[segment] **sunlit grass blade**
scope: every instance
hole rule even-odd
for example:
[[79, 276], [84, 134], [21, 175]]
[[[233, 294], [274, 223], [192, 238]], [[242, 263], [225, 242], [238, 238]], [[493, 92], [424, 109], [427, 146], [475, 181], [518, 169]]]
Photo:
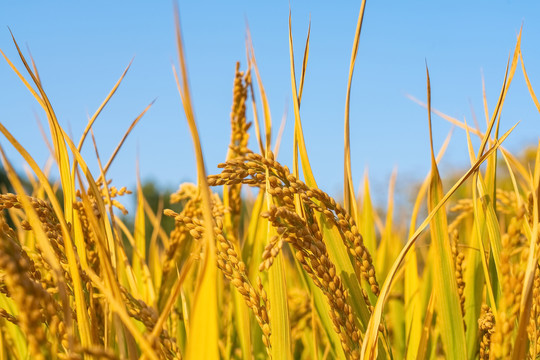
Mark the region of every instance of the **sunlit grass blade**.
[[[490, 242], [490, 258], [491, 268], [495, 267], [495, 274], [490, 274], [492, 278], [491, 282], [495, 287], [495, 295], [499, 295], [500, 289], [497, 279], [502, 279], [500, 259], [501, 247], [501, 238], [500, 229], [494, 206], [496, 202], [496, 180], [497, 152], [495, 152], [488, 158], [486, 167], [485, 180], [479, 172], [474, 178], [473, 184], [478, 186], [478, 193], [479, 197], [473, 196], [474, 205], [475, 221], [483, 218], [485, 222], [476, 222], [477, 230], [480, 231], [486, 229]], [[496, 117], [497, 119], [494, 136], [497, 139], [499, 132], [501, 112], [507, 92], [513, 79], [519, 58], [521, 39], [521, 32], [520, 30], [516, 44], [509, 71], [507, 66], [507, 73], [498, 103], [488, 127], [487, 135], [491, 132]], [[485, 136], [479, 150], [480, 154], [488, 140], [488, 136]], [[479, 239], [485, 239], [484, 234], [480, 234]], [[480, 200], [482, 206], [479, 207], [478, 200]], [[482, 215], [477, 216], [481, 211]], [[496, 307], [494, 302], [493, 307]]]
[[[292, 17], [291, 10], [289, 10], [289, 47], [291, 71], [291, 83], [294, 88], [293, 92], [294, 98], [294, 112], [295, 124], [293, 142], [293, 174], [299, 179], [299, 165], [298, 160], [299, 146], [298, 131], [301, 127], [299, 111], [301, 104], [304, 83], [309, 55], [309, 44], [311, 25], [311, 20], [308, 27], [308, 31], [301, 70], [300, 83], [298, 90], [296, 88], [296, 77], [294, 61], [294, 50], [292, 34]], [[299, 197], [295, 195], [295, 201], [298, 209], [301, 213], [302, 211]], [[305, 149], [300, 151], [300, 156], [303, 156], [301, 151], [304, 151], [304, 155], [307, 159], [307, 152]]]
[[526, 71], [522, 54], [520, 51], [519, 55], [521, 62], [523, 74], [526, 82], [529, 93], [538, 111], [540, 112], [540, 103], [534, 91]]
[[[64, 202], [64, 215], [68, 223], [72, 221], [73, 213], [74, 189], [74, 180], [70, 175], [69, 155], [67, 149], [61, 127], [58, 122], [55, 113], [47, 96], [41, 85], [40, 81], [32, 71], [20, 49], [12, 33], [11, 36], [20, 58], [38, 90], [40, 96], [36, 98], [46, 113], [55, 151], [55, 157], [59, 168], [64, 197], [67, 201]], [[83, 244], [77, 243], [75, 244], [80, 246]], [[31, 87], [27, 86], [31, 91]]]
[[201, 145], [193, 111], [187, 75], [187, 70], [184, 55], [178, 10], [176, 7], [175, 13], [177, 49], [179, 57], [182, 83], [178, 78], [175, 71], [175, 77], [186, 117], [191, 133], [197, 162], [198, 186], [203, 201], [202, 208], [205, 232], [204, 241], [203, 258], [192, 305], [190, 331], [188, 337], [186, 359], [215, 359], [219, 357], [218, 342], [218, 304], [216, 284], [217, 272], [216, 253], [211, 205], [210, 192], [206, 178], [206, 173]]
[[404, 277], [404, 293], [405, 315], [405, 335], [407, 344], [406, 355], [406, 359], [416, 359], [416, 348], [420, 352], [420, 342], [422, 331], [422, 319], [423, 315], [420, 300], [420, 291], [425, 291], [427, 283], [425, 282], [422, 283], [418, 275], [418, 258], [416, 249], [413, 249], [408, 255], [404, 263], [405, 270]]
[[[165, 247], [169, 247], [169, 236], [161, 225], [162, 214], [158, 212], [154, 213], [153, 209], [145, 198], [144, 205], [144, 209], [151, 223], [157, 225], [157, 235], [160, 240]], [[159, 205], [158, 210], [163, 209]]]
[[300, 115], [300, 99], [298, 95], [296, 80], [294, 58], [294, 54], [291, 19], [291, 15], [289, 12], [289, 49], [290, 59], [291, 83], [293, 99], [295, 124], [294, 133], [294, 142], [293, 146], [294, 150], [293, 159], [293, 173], [297, 176], [298, 162], [297, 153], [299, 152], [302, 165], [302, 168], [306, 182], [312, 186], [316, 185], [315, 179], [309, 162], [308, 156], [303, 133]]
[[41, 79], [35, 62], [29, 47], [27, 44], [27, 51], [29, 55], [30, 61], [32, 65], [32, 69], [35, 76], [39, 83], [40, 82], [41, 84]]
[[[497, 220], [492, 201], [488, 200], [483, 180], [480, 174], [476, 174], [472, 181], [478, 185], [473, 188], [473, 203], [475, 227], [477, 231], [477, 236], [479, 248], [482, 254], [489, 254], [489, 258], [493, 264], [495, 271], [493, 274], [488, 267], [487, 260], [484, 264], [484, 269], [490, 297], [493, 304], [494, 313], [496, 313], [496, 299], [500, 294], [500, 288], [497, 280], [502, 278], [500, 261], [501, 247], [501, 237]], [[487, 248], [488, 243], [483, 242], [487, 235], [489, 242], [489, 248]]]
[[[529, 251], [524, 279], [522, 288], [517, 332], [512, 355], [512, 360], [518, 360], [526, 357], [528, 348], [527, 344], [531, 310], [533, 303], [533, 297], [538, 296], [533, 294], [533, 288], [535, 280], [535, 274], [538, 269], [538, 262], [539, 256], [538, 249], [539, 213], [539, 201], [538, 197], [540, 190], [540, 141], [537, 146], [537, 152], [535, 160], [534, 174], [531, 179], [530, 189], [532, 198], [532, 232], [529, 240]], [[534, 342], [531, 346], [537, 346]]]
[[[500, 255], [501, 247], [500, 234], [496, 217], [493, 207], [493, 201], [489, 201], [489, 195], [486, 195], [486, 187], [479, 171], [473, 176], [472, 189], [473, 213], [473, 226], [469, 238], [477, 241], [469, 243], [472, 247], [478, 249], [479, 253], [471, 255], [470, 262], [474, 269], [482, 267], [487, 293], [486, 295], [494, 313], [497, 314], [497, 303], [496, 299], [500, 294], [500, 287], [497, 280], [501, 278], [500, 269]], [[467, 272], [469, 285], [466, 284], [467, 292], [473, 297], [465, 300], [468, 304], [473, 298], [474, 310], [474, 314], [479, 315], [480, 308], [481, 304], [479, 303], [481, 294], [478, 286], [473, 289], [472, 284], [481, 284], [476, 273]], [[470, 162], [472, 166], [476, 159], [468, 125], [465, 127]], [[495, 186], [495, 158], [493, 155], [487, 159], [487, 172], [492, 180], [493, 186]], [[495, 268], [495, 272], [490, 271], [490, 268], [486, 254], [491, 254], [492, 262]], [[472, 323], [477, 317], [466, 316], [465, 322]], [[475, 323], [473, 330], [469, 330], [469, 334], [474, 334], [477, 327]], [[474, 335], [468, 335], [469, 344], [473, 341]], [[490, 242], [485, 242], [486, 234], [489, 234]], [[492, 200], [495, 192], [493, 187], [491, 194]], [[486, 249], [487, 244], [492, 246]], [[490, 220], [485, 220], [487, 216]], [[476, 349], [476, 342], [474, 346]]]
[[287, 107], [286, 107], [282, 116], [282, 120], [279, 127], [277, 136], [276, 137], [276, 141], [274, 145], [273, 153], [274, 153], [276, 158], [278, 158], [279, 154], [280, 147], [284, 132], [286, 123], [287, 121]]
[[255, 277], [258, 273], [259, 264], [261, 263], [261, 255], [263, 250], [266, 245], [264, 242], [267, 229], [263, 224], [266, 225], [264, 219], [261, 218], [260, 214], [265, 211], [267, 211], [266, 205], [267, 205], [264, 192], [260, 192], [257, 197], [252, 206], [248, 228], [242, 250], [242, 256], [248, 267], [248, 274], [251, 281], [255, 283]]
[[477, 157], [479, 157], [484, 151], [490, 139], [493, 128], [500, 112], [501, 111], [505, 96], [508, 83], [513, 79], [510, 77], [508, 71], [510, 65], [508, 61], [506, 68], [505, 75], [503, 83], [502, 88], [499, 95], [496, 107], [494, 110], [489, 123], [486, 131], [482, 139], [478, 152]]
[[[285, 275], [285, 259], [281, 253], [274, 259], [274, 263], [268, 271], [268, 298], [271, 304], [270, 311], [270, 318], [272, 329], [272, 337], [271, 335], [272, 346], [271, 351], [272, 359], [282, 359], [286, 360], [293, 359], [292, 354], [289, 317], [287, 299], [287, 291]], [[275, 229], [271, 228], [268, 232], [268, 239], [275, 234]]]
[[119, 86], [123, 80], [128, 71], [131, 66], [133, 59], [132, 59], [124, 71], [107, 96], [91, 118], [90, 118], [78, 144], [77, 148], [80, 153], [85, 140], [88, 133], [92, 127], [95, 121], [112, 97], [116, 92]]
[[[141, 291], [140, 291], [136, 276], [131, 265], [130, 260], [125, 251], [122, 251], [122, 249], [118, 249], [117, 254], [118, 260], [115, 267], [118, 275], [118, 281], [124, 284], [129, 287], [131, 294], [137, 298], [142, 298]], [[120, 230], [125, 237], [125, 240], [134, 251], [138, 251], [135, 248], [135, 241], [134, 236], [131, 229], [120, 219], [115, 219], [115, 223], [116, 227]]]
[[[158, 291], [160, 287], [162, 276], [162, 267], [161, 262], [163, 250], [163, 247], [168, 248], [169, 241], [162, 226], [161, 226], [163, 217], [164, 203], [162, 198], [160, 198], [155, 216], [148, 202], [144, 198], [144, 211], [152, 228], [152, 233], [150, 239], [148, 257], [148, 267], [153, 285], [154, 285], [153, 291]], [[163, 240], [160, 244], [159, 239]], [[151, 304], [155, 304], [153, 300]]]
[[[264, 153], [265, 146], [262, 138], [258, 113], [255, 98], [255, 92], [253, 88], [253, 83], [251, 80], [249, 83], [249, 91], [251, 95], [251, 99], [253, 115], [253, 120], [255, 131], [256, 138], [259, 149], [261, 154], [265, 154]], [[253, 57], [254, 51], [251, 51], [253, 47], [252, 42], [251, 36], [249, 28], [246, 23], [246, 55], [248, 66], [247, 73], [251, 75], [251, 70], [253, 67]]]
[[133, 254], [131, 262], [135, 278], [138, 279], [138, 290], [142, 296], [142, 300], [149, 304], [153, 303], [147, 286], [145, 286], [149, 279], [144, 280], [146, 275], [143, 269], [146, 265], [147, 258], [146, 239], [146, 226], [145, 222], [146, 218], [144, 208], [144, 196], [138, 170], [137, 172], [137, 195], [135, 215], [134, 232], [133, 234], [134, 240]]
[[[464, 292], [465, 301], [464, 306], [465, 310], [464, 321], [466, 325], [466, 339], [467, 343], [468, 359], [474, 359], [478, 351], [479, 344], [478, 341], [478, 321], [480, 314], [482, 303], [484, 303], [484, 294], [486, 289], [484, 271], [482, 267], [481, 251], [475, 246], [479, 241], [477, 237], [476, 225], [473, 224], [460, 233], [460, 238], [469, 239], [467, 244], [468, 250], [465, 254], [467, 263], [464, 274], [465, 287]], [[490, 297], [489, 293], [486, 297]]]
[[485, 120], [487, 126], [489, 123], [489, 111], [488, 107], [486, 90], [485, 85], [485, 80], [483, 71], [481, 72], [482, 92], [482, 97], [484, 112]]
[[519, 59], [520, 61], [521, 45], [521, 41], [522, 29], [521, 27], [518, 35], [516, 43], [512, 57], [510, 68], [508, 72], [508, 79], [506, 83], [501, 101], [500, 109], [497, 107], [497, 116], [498, 118], [494, 135], [496, 139], [499, 133], [500, 121], [502, 107], [510, 86], [512, 82]]
[[[460, 306], [454, 265], [448, 232], [448, 227], [445, 206], [440, 206], [430, 223], [431, 244], [434, 248], [434, 262], [431, 267], [434, 272], [434, 289], [436, 293], [436, 308], [445, 328], [441, 331], [445, 354], [451, 359], [466, 358], [466, 350], [465, 331], [463, 325], [463, 316]], [[443, 196], [442, 182], [439, 173], [434, 153], [431, 117], [431, 93], [429, 73], [426, 66], [427, 82], [427, 98], [430, 135], [431, 161], [431, 173], [430, 186], [428, 192], [428, 208], [430, 212], [437, 207]]]
[[34, 97], [41, 107], [45, 107], [44, 102], [40, 95], [39, 95], [26, 79], [12, 62], [5, 54], [1, 49], [0, 52], [8, 64], [11, 68], [17, 75], [19, 78]]
[[[309, 44], [310, 40], [311, 24], [311, 19], [308, 26], [308, 30], [306, 40], [302, 65], [302, 68], [300, 81], [298, 93], [298, 101], [300, 105], [301, 103], [302, 95], [303, 91], [304, 83], [306, 72], [309, 55]], [[289, 16], [291, 15], [290, 13]]]
[[[415, 349], [420, 353], [424, 353], [426, 349], [421, 349], [421, 346], [426, 346], [426, 344], [422, 344], [421, 339], [426, 335], [422, 320], [424, 316], [424, 312], [421, 301], [421, 295], [427, 293], [432, 293], [430, 283], [427, 279], [421, 280], [418, 274], [418, 261], [417, 248], [408, 253], [404, 263], [404, 294], [405, 316], [405, 336], [407, 345], [406, 354], [406, 359], [415, 359], [417, 355]], [[430, 175], [428, 174], [419, 189], [412, 210], [408, 236], [409, 238], [413, 235], [420, 209], [428, 190]], [[436, 157], [436, 161], [440, 162], [449, 144], [453, 131], [453, 127], [448, 134]]]
[[374, 224], [374, 211], [370, 192], [368, 172], [366, 168], [364, 176], [363, 196], [362, 203], [362, 210], [359, 214], [358, 223], [360, 227], [360, 231], [364, 239], [366, 247], [370, 253], [374, 254], [376, 250], [377, 244], [376, 236], [376, 232]]
[[385, 226], [381, 235], [381, 239], [377, 249], [375, 262], [378, 266], [377, 267], [378, 272], [377, 273], [378, 278], [382, 280], [384, 279], [394, 259], [393, 257], [393, 253], [401, 244], [395, 244], [394, 241], [395, 238], [393, 233], [394, 203], [394, 192], [397, 175], [397, 170], [395, 167], [390, 177], [388, 188], [388, 196], [386, 213]]
[[353, 217], [356, 217], [357, 209], [354, 194], [354, 186], [352, 176], [350, 146], [350, 124], [349, 126], [350, 97], [353, 75], [358, 49], [366, 2], [367, 1], [363, 0], [361, 4], [360, 11], [359, 13], [351, 57], [350, 61], [346, 99], [344, 125], [344, 205], [345, 209], [351, 213]]
[[[465, 313], [464, 318], [465, 325], [467, 330], [466, 335], [468, 358], [471, 359], [475, 358], [479, 350], [478, 335], [478, 320], [480, 316], [481, 307], [484, 302], [484, 289], [486, 289], [486, 293], [485, 297], [488, 298], [494, 309], [496, 311], [495, 301], [493, 287], [489, 272], [484, 244], [483, 237], [479, 237], [482, 231], [478, 229], [478, 224], [483, 222], [477, 218], [477, 215], [482, 214], [474, 205], [476, 197], [476, 188], [473, 180], [472, 190], [473, 196], [473, 211], [472, 218], [458, 229], [458, 235], [460, 239], [464, 239], [465, 245], [469, 249], [466, 255], [467, 266], [465, 268], [464, 279], [465, 283], [464, 294], [465, 299], [464, 306]], [[470, 162], [472, 166], [476, 158], [470, 134], [469, 127], [465, 127], [467, 138], [467, 145]]]
[[259, 91], [263, 107], [263, 118], [265, 126], [265, 141], [262, 148], [265, 149], [265, 152], [271, 149], [272, 122], [271, 117], [270, 109], [268, 101], [259, 70], [256, 61], [254, 49], [250, 37], [248, 37], [248, 50], [250, 62], [250, 66], [252, 66], [255, 72]]
[[[427, 355], [428, 345], [428, 341], [431, 337], [430, 335], [432, 331], [432, 323], [434, 315], [435, 301], [435, 295], [432, 290], [429, 300], [421, 332], [418, 341], [418, 351], [414, 357], [407, 355], [407, 358], [419, 360], [425, 359]], [[409, 351], [414, 351], [414, 347], [407, 350]]]

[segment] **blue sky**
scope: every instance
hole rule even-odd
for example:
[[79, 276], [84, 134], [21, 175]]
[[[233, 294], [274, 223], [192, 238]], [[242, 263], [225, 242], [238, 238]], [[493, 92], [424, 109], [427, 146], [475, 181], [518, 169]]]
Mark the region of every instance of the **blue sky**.
[[[496, 104], [509, 54], [513, 50], [520, 27], [523, 23], [522, 51], [532, 85], [540, 92], [540, 5], [531, 1], [463, 1], [441, 2], [413, 1], [368, 1], [353, 84], [351, 103], [351, 130], [353, 177], [357, 188], [368, 166], [376, 198], [383, 200], [389, 175], [394, 167], [398, 167], [398, 188], [425, 176], [430, 166], [427, 112], [405, 96], [410, 94], [422, 100], [426, 98], [425, 61], [430, 67], [433, 107], [457, 118], [472, 122], [471, 107], [484, 129], [481, 78], [483, 71], [490, 112]], [[158, 100], [129, 137], [110, 172], [114, 185], [134, 188], [137, 156], [142, 177], [173, 188], [183, 181], [195, 181], [196, 173], [192, 143], [170, 66], [177, 63], [172, 1], [61, 2], [5, 1], [0, 4], [0, 48], [21, 68], [7, 26], [11, 29], [24, 50], [29, 47], [36, 62], [45, 87], [62, 125], [78, 139], [90, 115], [96, 110], [132, 58], [134, 62], [119, 90], [94, 126], [100, 155], [106, 161], [132, 121], [153, 99]], [[292, 163], [292, 143], [293, 123], [288, 49], [288, 23], [289, 1], [180, 1], [180, 13], [192, 93], [208, 173], [217, 173], [216, 165], [224, 160], [230, 135], [229, 120], [235, 62], [239, 60], [245, 69], [245, 19], [249, 22], [258, 63], [269, 100], [276, 132], [288, 103], [288, 115], [279, 160], [288, 165]], [[360, 2], [344, 1], [335, 6], [330, 2], [290, 1], [297, 66], [301, 61], [308, 24], [311, 18], [310, 54], [301, 111], [308, 151], [319, 186], [331, 194], [339, 195], [342, 182], [343, 150], [343, 117], [349, 63]], [[47, 150], [36, 125], [35, 114], [44, 122], [44, 114], [4, 60], [0, 58], [0, 120], [42, 165], [48, 158]], [[519, 67], [503, 110], [502, 131], [522, 121], [505, 146], [515, 152], [538, 141], [540, 118], [528, 93]], [[457, 128], [441, 168], [442, 172], [454, 171], [468, 164], [465, 134]], [[451, 126], [438, 117], [433, 117], [435, 146], [440, 146]], [[88, 141], [83, 154], [97, 174], [92, 144]], [[12, 160], [21, 169], [21, 161], [4, 138], [0, 141]], [[249, 145], [256, 150], [253, 134]]]

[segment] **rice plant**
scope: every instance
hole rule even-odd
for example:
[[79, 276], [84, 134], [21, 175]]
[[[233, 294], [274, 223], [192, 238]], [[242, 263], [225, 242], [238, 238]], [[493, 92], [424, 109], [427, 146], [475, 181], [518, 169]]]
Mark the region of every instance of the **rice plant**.
[[[516, 69], [520, 65], [532, 98], [540, 112], [540, 104], [528, 79], [520, 48], [521, 33], [505, 73], [496, 107], [486, 114], [486, 128], [482, 131], [445, 114], [441, 115], [467, 133], [470, 167], [444, 187], [437, 165], [450, 140], [437, 150], [433, 144], [430, 76], [426, 66], [426, 123], [430, 130], [431, 170], [417, 191], [408, 230], [393, 227], [393, 184], [387, 214], [376, 211], [371, 201], [369, 181], [365, 177], [361, 200], [355, 195], [351, 167], [348, 112], [351, 84], [366, 2], [361, 4], [350, 64], [345, 125], [343, 199], [339, 202], [318, 186], [311, 169], [299, 112], [309, 48], [309, 32], [299, 83], [296, 79], [291, 30], [289, 36], [294, 122], [292, 170], [279, 161], [279, 145], [272, 148], [273, 123], [252, 44], [248, 40], [246, 67], [236, 64], [233, 81], [230, 147], [223, 149], [224, 163], [207, 174], [191, 100], [179, 21], [176, 16], [179, 67], [172, 69], [192, 136], [197, 160], [197, 184], [183, 183], [170, 199], [181, 210], [154, 211], [145, 198], [140, 182], [134, 190], [113, 187], [106, 173], [133, 125], [104, 166], [95, 148], [99, 169], [90, 169], [80, 152], [96, 120], [125, 76], [125, 71], [88, 123], [79, 141], [69, 136], [59, 123], [32, 59], [25, 57], [14, 38], [21, 66], [1, 53], [46, 114], [51, 135], [52, 157], [59, 169], [56, 178], [48, 175], [2, 123], [0, 154], [13, 192], [3, 189], [0, 200], [0, 359], [508, 359], [537, 359], [540, 351], [540, 293], [539, 242], [540, 146], [534, 149], [534, 161], [526, 163], [506, 150], [502, 145], [513, 129], [500, 130], [500, 113]], [[16, 173], [3, 148], [15, 147], [31, 170], [26, 179]], [[137, 200], [132, 228], [124, 221], [123, 197], [133, 192]], [[174, 230], [165, 232], [162, 218], [174, 219]], [[255, 98], [260, 99], [264, 111], [258, 115]], [[471, 137], [479, 137], [481, 145], [475, 149]], [[256, 147], [249, 148], [249, 137], [255, 135]]]

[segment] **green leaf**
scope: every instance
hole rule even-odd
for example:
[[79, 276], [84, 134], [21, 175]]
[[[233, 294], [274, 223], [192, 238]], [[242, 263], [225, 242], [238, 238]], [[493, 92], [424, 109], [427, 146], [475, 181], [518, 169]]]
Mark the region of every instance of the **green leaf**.
[[434, 261], [431, 268], [434, 273], [434, 287], [438, 314], [441, 318], [440, 323], [443, 327], [441, 333], [445, 355], [450, 359], [466, 359], [467, 355], [463, 317], [461, 310], [454, 265], [454, 261], [449, 240], [447, 219], [444, 205], [439, 206], [444, 194], [434, 154], [431, 119], [431, 98], [429, 73], [426, 66], [427, 80], [428, 114], [429, 120], [431, 151], [431, 178], [428, 193], [428, 208], [430, 212], [439, 207], [430, 223], [431, 244], [434, 248]]

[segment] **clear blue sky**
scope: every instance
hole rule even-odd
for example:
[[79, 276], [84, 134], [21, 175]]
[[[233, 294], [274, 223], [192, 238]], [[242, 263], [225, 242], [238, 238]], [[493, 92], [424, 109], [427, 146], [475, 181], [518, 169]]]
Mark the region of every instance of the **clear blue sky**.
[[[540, 5], [531, 1], [456, 1], [448, 2], [406, 1], [368, 1], [353, 84], [351, 114], [352, 161], [355, 186], [359, 185], [365, 168], [369, 167], [377, 198], [384, 199], [388, 178], [393, 168], [398, 166], [398, 184], [421, 178], [429, 171], [429, 137], [426, 111], [408, 99], [406, 93], [421, 99], [426, 99], [425, 64], [426, 59], [431, 73], [433, 106], [453, 116], [472, 122], [471, 105], [483, 126], [481, 69], [484, 73], [490, 111], [495, 107], [509, 54], [513, 50], [519, 28], [523, 22], [522, 50], [532, 84], [540, 94]], [[172, 1], [109, 1], [77, 2], [3, 1], [0, 5], [0, 48], [21, 68], [7, 26], [11, 28], [17, 40], [25, 50], [27, 44], [35, 59], [45, 87], [62, 125], [78, 139], [89, 117], [97, 108], [133, 57], [134, 62], [124, 82], [94, 127], [101, 157], [107, 159], [135, 116], [154, 98], [158, 100], [130, 136], [110, 172], [114, 185], [134, 187], [137, 155], [143, 179], [155, 179], [161, 184], [175, 188], [181, 182], [196, 179], [193, 148], [170, 66], [177, 63]], [[224, 160], [230, 135], [229, 120], [235, 62], [239, 59], [245, 68], [245, 18], [249, 22], [261, 75], [269, 98], [276, 134], [285, 106], [289, 104], [288, 119], [279, 160], [288, 165], [292, 163], [292, 142], [293, 124], [288, 47], [288, 0], [270, 2], [250, 1], [180, 1], [180, 13], [192, 92], [208, 173], [217, 173], [216, 165]], [[331, 194], [339, 194], [342, 185], [343, 143], [343, 119], [348, 69], [360, 1], [320, 2], [291, 0], [295, 57], [300, 65], [309, 19], [312, 27], [309, 59], [301, 112], [310, 159], [319, 185]], [[27, 148], [41, 165], [47, 160], [47, 151], [36, 125], [35, 111], [44, 122], [44, 114], [4, 60], [0, 58], [0, 120]], [[503, 110], [502, 130], [522, 121], [505, 146], [517, 152], [526, 144], [538, 142], [540, 118], [528, 93], [519, 67]], [[441, 171], [450, 171], [468, 164], [464, 132], [456, 130]], [[440, 146], [450, 127], [442, 118], [434, 117], [435, 145]], [[21, 162], [5, 139], [0, 139], [12, 161], [20, 166]], [[84, 155], [93, 160], [92, 142], [87, 142]], [[97, 162], [88, 161], [97, 175]], [[249, 146], [256, 149], [253, 135]]]

